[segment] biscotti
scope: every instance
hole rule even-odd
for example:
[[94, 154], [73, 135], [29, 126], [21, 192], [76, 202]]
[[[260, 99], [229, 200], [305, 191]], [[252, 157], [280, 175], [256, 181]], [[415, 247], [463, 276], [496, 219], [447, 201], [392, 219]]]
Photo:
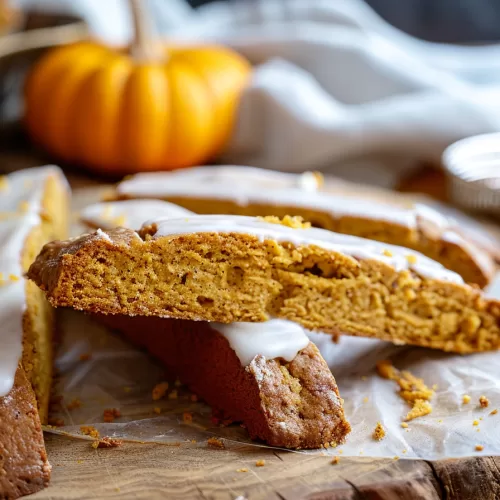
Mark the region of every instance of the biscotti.
[[0, 499], [13, 499], [36, 492], [48, 485], [51, 469], [44, 446], [43, 435], [37, 408], [37, 404], [32, 387], [23, 370], [20, 366], [16, 371], [13, 386], [6, 397], [0, 397]]
[[30, 268], [28, 275], [45, 291], [51, 303], [96, 313], [154, 316], [228, 323], [265, 321], [272, 317], [296, 321], [307, 329], [364, 336], [463, 353], [496, 349], [500, 346], [500, 302], [484, 297], [481, 291], [464, 283], [460, 276], [422, 255], [407, 249], [309, 227], [292, 218], [283, 221], [237, 216], [191, 216], [179, 219], [161, 219], [142, 228], [138, 233], [129, 229], [101, 230], [72, 240], [47, 244]]
[[310, 172], [298, 175], [240, 166], [206, 166], [179, 171], [138, 174], [127, 179], [118, 185], [113, 197], [118, 199], [137, 198], [156, 198], [172, 202], [199, 214], [232, 214], [258, 216], [274, 216], [296, 215], [318, 227], [411, 248], [439, 262], [462, 276], [466, 282], [475, 283], [482, 287], [486, 286], [494, 276], [495, 268], [493, 258], [476, 244], [473, 236], [469, 237], [447, 218], [428, 206], [417, 204], [407, 206], [392, 204], [378, 197], [349, 196], [321, 184], [321, 177]]
[[[38, 288], [24, 277], [29, 265], [46, 241], [67, 236], [67, 219], [69, 190], [64, 177], [58, 167], [44, 167], [20, 171], [0, 178], [0, 303], [0, 404], [2, 408], [2, 417], [0, 421], [0, 446], [4, 451], [0, 456], [0, 481], [12, 486], [6, 494], [0, 489], [0, 498], [12, 498], [38, 490], [48, 482], [50, 467], [44, 458], [42, 467], [36, 467], [33, 461], [33, 453], [42, 456], [43, 438], [40, 422], [47, 422], [52, 375], [54, 317], [52, 308]], [[25, 471], [22, 466], [25, 460]]]
[[136, 345], [144, 348], [163, 363], [171, 374], [177, 377], [225, 420], [242, 423], [252, 439], [259, 439], [273, 446], [297, 449], [311, 449], [342, 444], [351, 428], [345, 418], [335, 379], [315, 345], [310, 342], [302, 328], [297, 324], [282, 320], [274, 320], [264, 323], [239, 323], [228, 325], [147, 317], [117, 316], [99, 316], [99, 321], [117, 330]]

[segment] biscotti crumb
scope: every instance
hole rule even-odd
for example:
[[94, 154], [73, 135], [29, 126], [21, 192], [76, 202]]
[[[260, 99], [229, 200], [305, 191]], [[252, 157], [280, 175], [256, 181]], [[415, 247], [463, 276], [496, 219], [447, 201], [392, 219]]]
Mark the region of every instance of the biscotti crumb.
[[415, 400], [412, 409], [408, 413], [405, 418], [406, 421], [409, 421], [419, 417], [427, 415], [432, 413], [432, 407], [428, 401], [424, 400]]
[[82, 434], [90, 436], [96, 439], [100, 437], [99, 431], [93, 426], [92, 426], [85, 425], [80, 427], [80, 431]]
[[55, 427], [63, 427], [65, 424], [64, 420], [62, 418], [50, 417], [49, 417], [48, 421], [49, 425], [51, 425]]
[[[105, 436], [97, 441], [94, 441], [92, 444], [94, 448], [115, 448], [121, 446], [123, 443], [123, 441], [118, 439], [110, 438], [109, 436]], [[95, 447], [94, 443], [97, 443]]]
[[159, 407], [154, 407], [153, 411], [155, 412], [153, 413], [160, 414], [161, 412], [161, 408]]
[[401, 425], [402, 428], [408, 428], [408, 424], [406, 422], [402, 422]]
[[432, 407], [429, 401], [434, 396], [434, 390], [426, 385], [423, 380], [415, 376], [407, 370], [401, 371], [394, 367], [389, 360], [384, 360], [377, 363], [377, 371], [379, 375], [384, 378], [396, 381], [400, 387], [399, 396], [413, 406], [405, 418], [406, 421], [432, 413]]
[[336, 456], [331, 460], [331, 464], [335, 465], [339, 463], [340, 459], [340, 457], [338, 456]]
[[152, 398], [155, 402], [156, 401], [164, 397], [167, 391], [169, 386], [168, 382], [161, 382], [154, 387], [152, 393]]
[[16, 282], [20, 280], [20, 277], [16, 275], [12, 274], [9, 275], [9, 280], [13, 282]]
[[237, 469], [236, 472], [245, 473], [243, 472], [248, 472], [248, 468], [239, 468], [241, 469]]
[[378, 422], [374, 430], [372, 435], [373, 439], [377, 441], [380, 441], [385, 438], [386, 432], [381, 422]]
[[498, 413], [498, 409], [496, 409], [492, 410], [489, 414], [490, 415], [496, 415]]
[[479, 399], [479, 403], [482, 408], [487, 408], [489, 405], [489, 401], [487, 397], [483, 395], [481, 395]]
[[303, 218], [299, 216], [292, 216], [286, 215], [281, 219], [275, 216], [257, 217], [257, 219], [263, 220], [268, 223], [279, 224], [292, 228], [297, 229], [307, 229], [311, 227], [311, 224], [308, 222], [304, 222]]
[[171, 400], [178, 399], [178, 391], [174, 389], [168, 395], [168, 399], [173, 399]]
[[462, 400], [463, 404], [467, 404], [470, 403], [471, 399], [472, 398], [468, 395], [463, 395], [463, 396]]
[[91, 353], [84, 353], [79, 356], [80, 361], [88, 361], [91, 357]]
[[79, 398], [75, 398], [66, 405], [67, 410], [70, 411], [80, 408], [82, 405], [82, 403], [80, 399]]
[[473, 426], [478, 426], [479, 424], [479, 420], [474, 420], [473, 422]]
[[257, 460], [255, 464], [257, 467], [261, 467], [265, 466], [265, 462], [266, 463], [264, 459], [259, 459], [261, 460]]
[[475, 448], [476, 451], [482, 451], [484, 450], [484, 446], [482, 445], [476, 445]]
[[103, 413], [103, 418], [104, 422], [110, 423], [114, 422], [115, 419], [121, 417], [121, 411], [115, 408], [111, 408], [109, 409], [105, 409]]
[[214, 437], [212, 437], [207, 440], [207, 444], [211, 447], [214, 448], [225, 449], [225, 446], [222, 440], [218, 438]]
[[192, 413], [188, 412], [184, 412], [183, 415], [183, 422], [186, 423], [192, 423], [193, 419], [193, 417]]

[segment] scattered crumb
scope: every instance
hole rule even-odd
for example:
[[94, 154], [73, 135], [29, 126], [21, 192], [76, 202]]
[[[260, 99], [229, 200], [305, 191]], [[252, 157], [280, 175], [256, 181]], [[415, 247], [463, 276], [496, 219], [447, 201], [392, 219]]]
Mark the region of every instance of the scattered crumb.
[[362, 449], [359, 453], [359, 455], [363, 455], [364, 453], [364, 452]]
[[241, 469], [237, 469], [236, 472], [245, 473], [243, 472], [248, 472], [248, 468], [239, 468]]
[[404, 454], [408, 453], [407, 452], [407, 449], [403, 449], [402, 452]]
[[476, 451], [482, 451], [484, 450], [484, 446], [482, 445], [476, 445], [475, 448]]
[[443, 421], [444, 420], [440, 419], [439, 418], [438, 423], [442, 423]]
[[173, 400], [178, 399], [178, 391], [175, 389], [168, 394], [168, 399], [172, 399]]
[[50, 417], [49, 417], [48, 421], [49, 425], [56, 427], [61, 427], [65, 425], [65, 423], [63, 419], [62, 418]]
[[91, 357], [91, 353], [84, 353], [79, 356], [80, 361], [88, 361]]
[[168, 382], [161, 382], [154, 387], [152, 393], [152, 398], [155, 402], [156, 401], [164, 397], [167, 391], [169, 386]]
[[483, 395], [481, 395], [479, 399], [479, 403], [482, 408], [487, 408], [489, 405], [489, 401], [487, 397]]
[[377, 441], [381, 441], [386, 436], [386, 432], [381, 422], [378, 422], [374, 430], [372, 435], [373, 439]]
[[104, 422], [110, 423], [114, 422], [115, 419], [121, 417], [121, 411], [116, 408], [108, 408], [110, 409], [105, 409], [103, 413], [103, 418]]
[[161, 412], [161, 408], [159, 407], [154, 407], [153, 411], [155, 411], [153, 412], [159, 415]]
[[414, 401], [412, 409], [408, 413], [405, 418], [406, 421], [409, 421], [419, 417], [427, 415], [432, 413], [432, 408], [431, 404], [427, 401], [418, 399]]
[[343, 450], [338, 450], [338, 454], [341, 455], [343, 454]]
[[99, 431], [93, 426], [92, 426], [85, 425], [80, 427], [80, 431], [82, 434], [90, 436], [96, 439], [100, 437]]
[[257, 460], [255, 464], [257, 467], [261, 467], [265, 466], [265, 462], [266, 463], [264, 459], [259, 459], [261, 460]]
[[406, 256], [408, 263], [412, 264], [416, 264], [417, 262], [417, 256], [413, 254], [411, 254]]
[[207, 444], [211, 447], [214, 448], [225, 449], [225, 446], [222, 440], [218, 438], [214, 437], [212, 437], [207, 440]]
[[393, 460], [399, 460], [400, 457], [399, 456], [395, 456], [394, 455]]
[[467, 404], [471, 401], [471, 397], [470, 396], [466, 394], [465, 396], [464, 394], [462, 400], [463, 404]]
[[198, 400], [198, 396], [196, 394], [192, 394], [190, 397], [190, 400], [193, 402], [197, 402]]
[[69, 411], [79, 408], [82, 406], [82, 403], [80, 399], [79, 398], [75, 398], [66, 405], [66, 407], [68, 410]]
[[94, 442], [93, 441], [92, 446], [95, 448], [115, 448], [121, 446], [123, 443], [123, 441], [118, 439], [111, 438], [107, 436], [104, 437]]
[[191, 439], [191, 443], [193, 444], [196, 444], [197, 442], [197, 441], [193, 439], [192, 441]]
[[406, 422], [402, 422], [401, 425], [402, 428], [408, 428], [408, 424]]
[[79, 459], [78, 461], [77, 459], [77, 464], [82, 464], [83, 462], [83, 460]]
[[496, 415], [498, 413], [498, 409], [494, 409], [488, 414], [491, 415]]
[[338, 456], [336, 456], [331, 460], [331, 464], [335, 465], [339, 463], [340, 459], [340, 457]]
[[379, 375], [384, 378], [396, 381], [400, 387], [399, 396], [413, 406], [409, 413], [405, 417], [406, 421], [432, 413], [432, 407], [429, 401], [434, 396], [434, 389], [430, 388], [424, 383], [423, 379], [418, 378], [408, 371], [400, 371], [394, 367], [389, 360], [384, 360], [377, 363], [377, 371]]
[[387, 249], [384, 249], [383, 254], [384, 255], [388, 257], [392, 257], [393, 256], [392, 252]]
[[364, 397], [362, 401], [366, 404], [369, 400], [369, 398], [368, 397]]
[[432, 388], [433, 391], [436, 391], [438, 388], [438, 384], [433, 384], [431, 388]]
[[473, 426], [478, 426], [479, 425], [479, 421], [478, 420], [474, 420], [473, 422]]
[[183, 422], [186, 423], [192, 423], [193, 419], [193, 417], [192, 413], [188, 412], [184, 412], [183, 415]]
[[20, 279], [20, 277], [16, 275], [12, 274], [9, 274], [9, 280], [15, 282], [19, 281]]

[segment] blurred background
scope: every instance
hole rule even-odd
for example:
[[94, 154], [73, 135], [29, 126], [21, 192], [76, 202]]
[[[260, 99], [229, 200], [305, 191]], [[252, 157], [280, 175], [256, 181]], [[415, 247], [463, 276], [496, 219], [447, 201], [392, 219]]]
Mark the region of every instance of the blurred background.
[[[61, 163], [72, 175], [96, 182], [117, 179], [130, 172], [185, 167], [198, 163], [234, 163], [288, 171], [318, 170], [353, 181], [384, 187], [425, 191], [446, 200], [446, 181], [440, 165], [443, 150], [457, 140], [477, 134], [500, 131], [500, 26], [500, 2], [481, 0], [223, 0], [0, 0], [0, 171], [7, 171], [44, 162]], [[121, 111], [112, 119], [108, 108], [122, 88], [110, 83], [106, 99], [85, 79], [92, 74], [89, 52], [67, 59], [64, 71], [55, 79], [46, 57], [59, 47], [90, 38], [121, 57], [120, 46], [132, 47], [127, 56], [136, 69], [146, 62], [137, 55], [139, 25], [147, 32], [148, 43], [170, 45], [154, 63], [165, 68], [168, 87], [181, 89], [160, 118], [147, 122], [164, 104], [153, 83], [142, 86], [133, 103], [124, 97], [117, 105]], [[203, 98], [187, 78], [174, 84], [175, 64], [183, 65], [194, 57], [212, 96], [212, 113], [202, 118]], [[180, 47], [188, 45], [211, 46], [215, 43], [231, 49], [235, 57], [201, 55], [177, 56]], [[159, 144], [165, 127], [165, 143], [177, 143], [155, 156], [146, 143]], [[107, 135], [120, 154], [111, 154], [102, 136]], [[85, 131], [106, 122], [95, 137]], [[71, 92], [76, 74], [83, 88]], [[223, 130], [218, 136], [209, 138], [207, 130]], [[27, 74], [34, 84], [26, 91]], [[182, 154], [189, 150], [200, 154]]]

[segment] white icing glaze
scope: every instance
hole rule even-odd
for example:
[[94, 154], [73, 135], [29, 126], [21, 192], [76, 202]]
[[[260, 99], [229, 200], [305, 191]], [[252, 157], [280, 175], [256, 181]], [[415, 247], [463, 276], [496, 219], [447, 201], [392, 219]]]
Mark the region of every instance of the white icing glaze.
[[211, 324], [212, 328], [222, 334], [228, 341], [240, 360], [243, 366], [248, 366], [256, 355], [262, 355], [268, 359], [282, 358], [290, 362], [295, 358], [299, 351], [303, 349], [309, 344], [309, 340], [303, 328], [299, 325], [290, 321], [277, 319], [273, 319], [263, 323], [245, 323], [221, 324], [217, 323]]
[[139, 229], [145, 221], [152, 218], [167, 217], [180, 217], [193, 214], [191, 212], [177, 205], [165, 201], [149, 199], [133, 199], [120, 201], [99, 203], [87, 206], [81, 211], [80, 216], [83, 222], [94, 227], [98, 227], [104, 230], [110, 229], [120, 226], [135, 229]]
[[307, 208], [328, 213], [335, 217], [346, 216], [355, 216], [377, 220], [383, 220], [407, 227], [416, 227], [416, 214], [414, 210], [395, 207], [381, 203], [320, 191], [317, 177], [311, 171], [300, 175], [273, 171], [251, 167], [235, 166], [204, 166], [170, 172], [143, 173], [135, 175], [119, 184], [117, 188], [117, 194], [134, 198], [161, 198], [178, 197], [228, 200], [243, 206], [262, 204]]
[[65, 178], [57, 167], [50, 166], [20, 171], [7, 176], [7, 180], [0, 189], [0, 214], [8, 212], [8, 216], [0, 218], [0, 328], [0, 397], [6, 395], [12, 388], [15, 374], [19, 360], [22, 354], [22, 342], [23, 332], [22, 319], [26, 307], [25, 284], [21, 263], [22, 253], [25, 241], [31, 230], [41, 222], [41, 204], [46, 180], [49, 175], [57, 176], [61, 181]]
[[303, 229], [295, 229], [279, 224], [269, 223], [259, 218], [239, 216], [219, 215], [196, 215], [183, 218], [174, 219], [170, 218], [165, 219], [149, 220], [147, 224], [155, 223], [157, 227], [155, 237], [172, 236], [186, 234], [215, 232], [220, 233], [236, 233], [253, 235], [262, 241], [269, 240], [284, 242], [289, 242], [296, 246], [313, 245], [329, 250], [335, 251], [362, 260], [373, 259], [384, 262], [398, 271], [409, 269], [414, 271], [422, 277], [458, 283], [463, 283], [462, 278], [457, 274], [448, 270], [438, 263], [417, 252], [405, 248], [374, 241], [315, 228]]

